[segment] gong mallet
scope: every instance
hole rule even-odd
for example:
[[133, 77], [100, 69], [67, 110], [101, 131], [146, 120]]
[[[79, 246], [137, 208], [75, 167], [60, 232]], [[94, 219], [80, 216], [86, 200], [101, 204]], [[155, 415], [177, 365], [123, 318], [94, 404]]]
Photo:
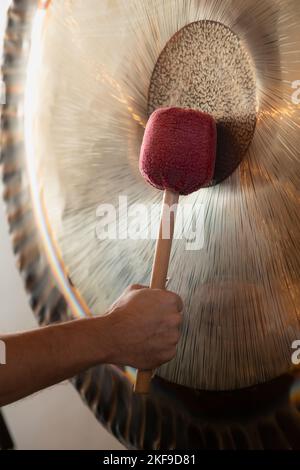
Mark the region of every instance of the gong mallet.
[[[173, 107], [157, 109], [151, 116], [147, 124], [141, 149], [139, 167], [142, 175], [146, 181], [156, 188], [164, 191], [164, 195], [159, 233], [157, 240], [152, 272], [150, 287], [157, 289], [165, 289], [175, 224], [175, 208], [181, 195], [188, 195], [208, 185], [212, 181], [214, 173], [216, 156], [216, 125], [213, 117], [208, 114], [194, 110]], [[149, 390], [153, 371], [138, 370], [135, 386], [135, 392], [146, 394]]]

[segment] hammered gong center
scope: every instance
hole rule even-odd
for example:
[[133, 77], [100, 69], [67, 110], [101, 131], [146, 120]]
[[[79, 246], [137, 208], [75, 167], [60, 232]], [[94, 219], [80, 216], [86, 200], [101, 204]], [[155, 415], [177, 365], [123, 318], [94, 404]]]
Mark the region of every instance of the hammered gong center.
[[253, 138], [256, 125], [257, 103], [256, 80], [253, 63], [245, 47], [237, 35], [226, 26], [217, 22], [204, 20], [188, 24], [174, 35], [168, 42], [157, 60], [151, 79], [148, 98], [148, 111], [150, 115], [158, 107], [175, 106], [195, 109], [212, 114], [217, 122], [218, 137], [217, 156], [214, 183], [217, 184], [233, 173], [244, 157]]

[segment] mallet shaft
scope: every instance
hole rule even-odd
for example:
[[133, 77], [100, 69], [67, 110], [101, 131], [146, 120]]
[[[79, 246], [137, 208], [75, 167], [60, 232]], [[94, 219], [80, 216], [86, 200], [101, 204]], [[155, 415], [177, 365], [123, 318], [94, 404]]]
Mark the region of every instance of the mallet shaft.
[[[179, 198], [179, 194], [165, 189], [162, 208], [160, 225], [153, 265], [150, 287], [154, 289], [165, 289], [173, 238], [175, 225], [176, 211]], [[135, 385], [135, 393], [147, 394], [149, 391], [151, 380], [154, 372], [150, 370], [138, 370]]]

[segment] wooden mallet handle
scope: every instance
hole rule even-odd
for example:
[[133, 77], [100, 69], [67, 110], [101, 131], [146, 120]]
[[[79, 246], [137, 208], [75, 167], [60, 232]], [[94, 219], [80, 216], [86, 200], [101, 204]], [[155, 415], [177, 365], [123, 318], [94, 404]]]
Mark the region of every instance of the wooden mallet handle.
[[[165, 289], [172, 244], [174, 232], [176, 212], [176, 205], [178, 204], [179, 194], [165, 189], [162, 208], [160, 225], [153, 264], [150, 288], [157, 289]], [[153, 374], [153, 370], [138, 370], [134, 389], [136, 393], [145, 394], [149, 392], [150, 385]], [[174, 206], [174, 210], [170, 210]]]

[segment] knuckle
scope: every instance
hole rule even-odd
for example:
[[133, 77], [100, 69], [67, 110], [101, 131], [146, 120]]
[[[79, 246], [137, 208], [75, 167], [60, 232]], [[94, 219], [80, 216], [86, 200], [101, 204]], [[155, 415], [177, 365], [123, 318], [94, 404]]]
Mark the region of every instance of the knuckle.
[[173, 292], [168, 292], [169, 294], [169, 299], [170, 305], [174, 306], [175, 307], [177, 311], [182, 311], [183, 307], [183, 303], [181, 297], [177, 294]]
[[173, 357], [170, 353], [169, 350], [168, 352], [163, 354], [161, 358], [161, 362], [164, 363], [169, 362], [172, 358]]
[[167, 361], [169, 361], [175, 357], [176, 353], [176, 347], [171, 347], [168, 352], [167, 357], [168, 355]]
[[165, 291], [164, 293], [165, 301], [170, 305], [175, 305], [176, 303], [176, 294], [172, 293], [174, 292], [169, 291]]
[[128, 289], [129, 291], [138, 290], [139, 290], [143, 288], [143, 286], [139, 284], [133, 284], [129, 286]]
[[172, 313], [168, 316], [167, 321], [167, 325], [168, 327], [176, 330], [176, 332], [181, 325], [183, 320], [182, 317], [182, 315], [176, 312], [177, 313]]
[[183, 317], [181, 313], [176, 313], [174, 316], [174, 322], [176, 326], [180, 326], [181, 325], [183, 321]]
[[179, 312], [182, 312], [183, 308], [183, 302], [180, 296], [176, 294], [177, 296], [177, 307]]
[[172, 346], [177, 345], [178, 342], [180, 338], [180, 335], [178, 331], [177, 332], [173, 332], [175, 333], [171, 336], [170, 341], [171, 339], [171, 344]]

